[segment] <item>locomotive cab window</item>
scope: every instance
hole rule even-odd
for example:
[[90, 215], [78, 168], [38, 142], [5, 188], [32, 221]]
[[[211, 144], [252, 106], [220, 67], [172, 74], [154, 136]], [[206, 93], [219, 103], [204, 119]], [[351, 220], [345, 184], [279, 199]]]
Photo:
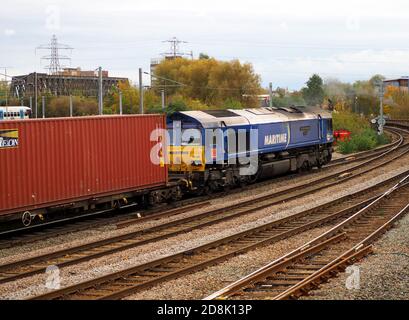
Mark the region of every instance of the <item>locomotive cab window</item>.
[[330, 132], [333, 131], [333, 124], [331, 119], [328, 119], [327, 122], [328, 129], [326, 129]]
[[192, 145], [196, 146], [200, 146], [201, 144], [201, 134], [199, 130], [195, 129], [186, 129], [188, 130], [184, 130], [182, 134], [182, 146], [188, 146], [186, 145], [192, 146]]

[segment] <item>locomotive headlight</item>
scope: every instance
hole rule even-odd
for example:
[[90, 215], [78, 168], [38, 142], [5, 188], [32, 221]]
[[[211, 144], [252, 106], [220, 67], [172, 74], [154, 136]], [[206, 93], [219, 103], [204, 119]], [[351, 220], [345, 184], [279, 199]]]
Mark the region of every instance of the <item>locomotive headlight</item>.
[[331, 141], [333, 139], [333, 135], [331, 134], [327, 134], [327, 141]]
[[195, 166], [201, 166], [201, 162], [196, 160], [192, 162], [192, 165]]

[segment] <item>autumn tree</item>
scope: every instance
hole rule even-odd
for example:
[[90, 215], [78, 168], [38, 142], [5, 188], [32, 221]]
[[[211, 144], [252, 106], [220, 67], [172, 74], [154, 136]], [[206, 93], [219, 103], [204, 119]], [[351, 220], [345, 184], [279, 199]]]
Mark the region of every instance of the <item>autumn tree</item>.
[[384, 103], [385, 101], [384, 110], [385, 114], [389, 114], [393, 119], [409, 119], [409, 95], [408, 91], [404, 89], [391, 86], [388, 86], [385, 91], [385, 96]]
[[0, 105], [5, 105], [6, 103], [6, 96], [10, 96], [9, 92], [8, 94], [9, 88], [9, 86], [6, 81], [0, 81]]
[[228, 107], [233, 101], [233, 105], [239, 104], [245, 107], [257, 106], [258, 103], [256, 95], [261, 92], [260, 77], [255, 73], [251, 64], [241, 62], [237, 60], [227, 61], [219, 61], [213, 58], [204, 58], [197, 60], [190, 60], [182, 58], [164, 60], [156, 67], [155, 72], [157, 79], [154, 83], [154, 86], [158, 92], [164, 88], [168, 97], [178, 94], [189, 99], [193, 99], [198, 100], [207, 105], [221, 107]]
[[[69, 96], [60, 96], [58, 97], [50, 96], [46, 98], [46, 117], [65, 117], [69, 116]], [[97, 99], [93, 98], [85, 97], [73, 96], [73, 116], [81, 116], [98, 115], [98, 104]], [[39, 104], [39, 110], [41, 110], [41, 106]]]
[[119, 93], [122, 92], [122, 103], [123, 113], [127, 114], [138, 113], [139, 111], [139, 90], [129, 82], [119, 82], [117, 87], [113, 87], [110, 93], [104, 97], [104, 113], [117, 114], [119, 113]]

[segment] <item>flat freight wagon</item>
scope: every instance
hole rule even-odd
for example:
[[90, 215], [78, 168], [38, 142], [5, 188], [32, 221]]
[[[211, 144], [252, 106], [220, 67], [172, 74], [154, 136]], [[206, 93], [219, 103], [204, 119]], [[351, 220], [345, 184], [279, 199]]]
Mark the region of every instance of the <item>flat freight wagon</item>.
[[113, 207], [127, 202], [127, 197], [145, 196], [151, 199], [158, 198], [161, 190], [167, 188], [168, 177], [166, 166], [152, 163], [150, 157], [151, 149], [158, 142], [150, 141], [151, 132], [156, 129], [165, 128], [165, 117], [160, 115], [129, 115], [125, 116], [108, 116], [20, 120], [0, 122], [0, 220], [22, 219], [27, 226], [34, 216], [42, 216], [61, 209], [77, 211], [96, 208], [102, 204]]

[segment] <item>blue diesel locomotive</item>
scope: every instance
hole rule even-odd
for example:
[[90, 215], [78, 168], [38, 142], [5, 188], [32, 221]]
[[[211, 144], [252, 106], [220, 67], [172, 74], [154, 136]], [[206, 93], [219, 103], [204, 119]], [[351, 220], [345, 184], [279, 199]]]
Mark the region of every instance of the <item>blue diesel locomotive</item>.
[[331, 113], [320, 108], [289, 107], [287, 108], [267, 108], [191, 111], [178, 112], [168, 117], [167, 125], [170, 136], [169, 157], [169, 170], [172, 177], [186, 179], [189, 189], [199, 191], [210, 191], [254, 182], [259, 179], [264, 179], [290, 172], [306, 170], [321, 166], [331, 161], [333, 149], [332, 145], [333, 141], [332, 118]]

